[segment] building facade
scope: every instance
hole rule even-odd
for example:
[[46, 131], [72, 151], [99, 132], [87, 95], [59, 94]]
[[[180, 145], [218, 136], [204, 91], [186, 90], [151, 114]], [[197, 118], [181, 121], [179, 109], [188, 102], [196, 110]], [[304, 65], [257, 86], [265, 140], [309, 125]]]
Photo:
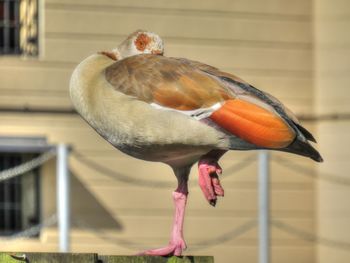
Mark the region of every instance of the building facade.
[[[157, 33], [165, 40], [165, 55], [198, 60], [236, 74], [255, 86], [276, 96], [299, 116], [328, 112], [324, 106], [329, 94], [322, 70], [328, 63], [328, 51], [317, 43], [334, 36], [327, 33], [318, 15], [324, 11], [327, 0], [264, 0], [176, 1], [76, 0], [52, 0], [26, 1], [22, 0], [17, 12], [32, 12], [36, 24], [27, 27], [14, 43], [18, 43], [18, 51], [0, 55], [0, 136], [45, 138], [50, 146], [65, 142], [72, 147], [70, 159], [72, 210], [71, 250], [75, 252], [93, 252], [109, 254], [133, 254], [141, 249], [160, 246], [167, 242], [173, 213], [171, 193], [177, 184], [170, 168], [162, 164], [145, 162], [127, 156], [116, 150], [96, 134], [80, 117], [73, 113], [68, 90], [70, 76], [75, 66], [87, 56], [98, 51], [113, 49], [128, 34], [138, 29], [146, 29]], [[225, 197], [220, 199], [216, 208], [209, 207], [197, 184], [197, 171], [193, 166], [185, 229], [186, 238], [189, 246], [188, 254], [214, 255], [217, 262], [257, 262], [257, 226], [253, 225], [238, 235], [235, 231], [257, 217], [257, 168], [255, 152], [230, 152], [220, 161], [224, 171], [222, 182], [225, 189]], [[318, 262], [326, 254], [331, 259], [339, 249], [329, 251], [322, 245], [301, 237], [300, 232], [316, 236], [320, 234], [337, 239], [323, 224], [332, 224], [332, 219], [324, 219], [323, 214], [329, 195], [323, 193], [323, 185], [313, 175], [318, 169], [310, 159], [273, 152], [271, 164], [271, 218], [288, 228], [271, 224], [271, 248], [272, 262]], [[44, 222], [56, 213], [56, 195], [55, 160], [51, 159], [40, 168], [39, 200], [40, 222]], [[56, 226], [47, 226], [35, 237], [7, 243], [0, 249], [6, 251], [57, 251], [58, 247]], [[302, 123], [319, 138], [321, 149], [329, 159], [335, 158], [329, 144], [333, 142], [329, 135], [334, 124]], [[341, 260], [332, 262], [343, 262], [350, 256], [343, 248]], [[310, 175], [303, 173], [292, 167], [309, 168]], [[344, 90], [346, 77], [342, 83], [337, 78], [337, 82]], [[345, 121], [343, 132], [350, 126]], [[340, 106], [336, 102], [330, 111]], [[330, 172], [337, 168], [329, 164]], [[342, 158], [348, 155], [345, 149]], [[342, 111], [348, 107], [344, 103]], [[344, 233], [344, 241], [349, 235]]]

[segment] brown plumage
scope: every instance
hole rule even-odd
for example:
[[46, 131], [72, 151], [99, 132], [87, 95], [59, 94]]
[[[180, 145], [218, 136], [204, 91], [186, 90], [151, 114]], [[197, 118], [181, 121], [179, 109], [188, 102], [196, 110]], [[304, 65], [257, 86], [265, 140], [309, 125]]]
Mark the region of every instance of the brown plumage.
[[152, 55], [139, 55], [126, 58], [110, 66], [106, 70], [106, 78], [113, 86], [117, 90], [127, 95], [135, 97], [140, 100], [150, 103], [156, 103], [162, 106], [180, 110], [192, 110], [204, 107], [209, 107], [218, 102], [226, 100], [235, 96], [233, 92], [219, 81], [210, 76], [198, 68], [194, 67], [189, 60], [178, 59]]

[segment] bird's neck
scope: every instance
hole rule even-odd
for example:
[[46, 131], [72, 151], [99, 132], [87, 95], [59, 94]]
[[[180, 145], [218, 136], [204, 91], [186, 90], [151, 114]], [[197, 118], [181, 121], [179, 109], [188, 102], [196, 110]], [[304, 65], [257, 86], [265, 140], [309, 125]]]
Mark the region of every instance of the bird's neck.
[[115, 61], [106, 56], [102, 54], [95, 54], [90, 56], [81, 62], [75, 69], [72, 75], [70, 82], [70, 93], [71, 99], [75, 107], [80, 114], [84, 117], [88, 114], [90, 105], [93, 103], [94, 97], [101, 81], [104, 80], [104, 70], [109, 66], [115, 62]]

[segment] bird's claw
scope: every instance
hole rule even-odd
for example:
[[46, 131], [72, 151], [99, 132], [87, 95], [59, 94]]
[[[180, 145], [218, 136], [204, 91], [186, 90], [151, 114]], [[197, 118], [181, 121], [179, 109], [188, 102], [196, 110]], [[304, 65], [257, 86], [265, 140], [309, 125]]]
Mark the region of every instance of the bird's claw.
[[175, 256], [181, 256], [183, 250], [185, 250], [187, 246], [186, 245], [184, 240], [182, 239], [175, 242], [170, 241], [169, 245], [161, 248], [148, 250], [142, 252], [137, 255], [143, 255], [162, 256], [170, 256], [174, 255]]
[[222, 174], [222, 169], [219, 165], [216, 160], [208, 159], [203, 159], [198, 162], [199, 175], [199, 185], [206, 198], [211, 205], [216, 206], [217, 196], [224, 196], [224, 190], [221, 185], [218, 176]]

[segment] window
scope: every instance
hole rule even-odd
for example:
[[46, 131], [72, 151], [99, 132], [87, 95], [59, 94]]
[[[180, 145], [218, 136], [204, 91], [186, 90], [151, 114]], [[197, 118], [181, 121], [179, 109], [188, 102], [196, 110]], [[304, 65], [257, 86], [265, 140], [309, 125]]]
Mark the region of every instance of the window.
[[17, 54], [32, 55], [34, 56], [38, 54], [38, 4], [38, 0], [0, 0], [0, 54]]
[[[38, 224], [40, 221], [40, 197], [39, 172], [37, 168], [31, 171], [19, 176], [0, 182], [0, 235], [5, 236], [9, 236]], [[18, 153], [0, 153], [0, 171], [8, 169], [35, 158], [38, 155], [26, 153], [24, 154]]]

